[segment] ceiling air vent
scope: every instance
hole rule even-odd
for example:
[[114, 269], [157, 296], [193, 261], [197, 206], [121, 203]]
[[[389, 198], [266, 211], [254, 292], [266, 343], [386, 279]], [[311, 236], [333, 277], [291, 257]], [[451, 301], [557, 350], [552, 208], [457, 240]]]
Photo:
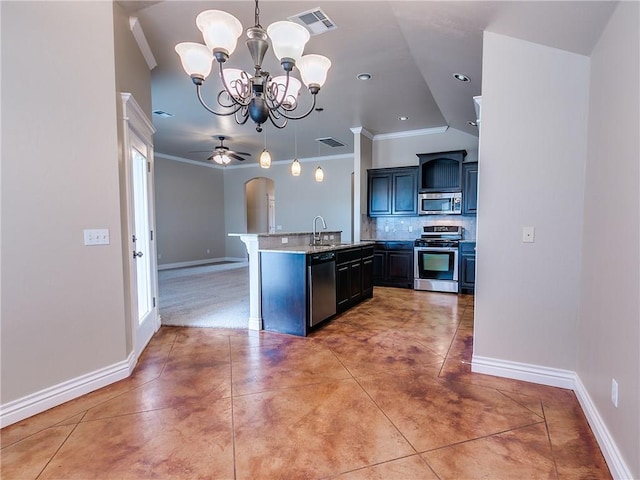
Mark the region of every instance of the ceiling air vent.
[[289, 20], [302, 25], [306, 27], [312, 35], [317, 35], [336, 29], [337, 27], [333, 21], [323, 12], [321, 8], [318, 7], [287, 18]]
[[152, 113], [162, 118], [169, 118], [174, 116], [173, 114], [160, 110], [156, 110], [152, 112]]
[[334, 138], [330, 137], [327, 137], [323, 138], [319, 138], [315, 140], [326, 145], [333, 148], [345, 146], [345, 144]]

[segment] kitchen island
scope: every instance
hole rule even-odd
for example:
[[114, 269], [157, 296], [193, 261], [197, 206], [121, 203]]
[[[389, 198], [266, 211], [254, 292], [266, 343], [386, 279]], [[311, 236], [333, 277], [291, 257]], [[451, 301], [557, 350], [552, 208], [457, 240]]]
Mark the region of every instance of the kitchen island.
[[[265, 329], [263, 306], [268, 305], [269, 312], [267, 316], [273, 318], [275, 310], [285, 315], [290, 306], [282, 305], [277, 308], [271, 300], [263, 301], [263, 278], [266, 283], [273, 276], [288, 277], [280, 274], [282, 267], [262, 266], [261, 257], [264, 253], [273, 260], [279, 258], [297, 265], [294, 272], [297, 280], [291, 279], [291, 283], [296, 285], [299, 301], [304, 303], [306, 311], [308, 296], [308, 280], [306, 276], [307, 261], [311, 262], [313, 255], [333, 253], [335, 257], [336, 312], [340, 312], [371, 296], [373, 291], [370, 272], [373, 265], [373, 242], [342, 243], [341, 232], [325, 231], [320, 235], [319, 244], [313, 245], [313, 232], [267, 234], [233, 233], [228, 235], [239, 237], [246, 246], [249, 257], [249, 319], [248, 328], [254, 330]], [[272, 322], [266, 321], [266, 327], [275, 331], [283, 331], [282, 329], [276, 330]], [[298, 328], [298, 335], [306, 335], [308, 328]], [[301, 314], [298, 306], [298, 322]], [[366, 254], [367, 258], [363, 261], [362, 254]], [[371, 259], [368, 258], [369, 248], [371, 252]]]

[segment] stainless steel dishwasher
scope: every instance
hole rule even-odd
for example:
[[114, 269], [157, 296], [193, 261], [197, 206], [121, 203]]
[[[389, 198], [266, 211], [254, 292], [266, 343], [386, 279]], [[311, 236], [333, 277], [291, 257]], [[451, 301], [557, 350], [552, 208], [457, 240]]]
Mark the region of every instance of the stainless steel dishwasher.
[[335, 255], [334, 251], [321, 253], [310, 254], [308, 270], [309, 300], [309, 326], [313, 326], [336, 314], [336, 286]]

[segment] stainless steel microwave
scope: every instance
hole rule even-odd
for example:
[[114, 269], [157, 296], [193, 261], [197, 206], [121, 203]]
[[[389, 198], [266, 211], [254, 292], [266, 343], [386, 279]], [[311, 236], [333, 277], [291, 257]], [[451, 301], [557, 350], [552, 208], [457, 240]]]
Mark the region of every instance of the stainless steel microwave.
[[441, 215], [454, 215], [462, 213], [462, 192], [451, 192], [447, 193], [418, 193], [418, 207], [420, 215], [432, 215], [436, 214]]

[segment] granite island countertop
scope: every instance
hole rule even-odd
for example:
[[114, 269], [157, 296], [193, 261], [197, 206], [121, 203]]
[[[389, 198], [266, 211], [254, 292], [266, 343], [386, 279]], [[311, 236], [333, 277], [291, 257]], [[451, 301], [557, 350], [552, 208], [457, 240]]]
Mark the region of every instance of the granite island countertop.
[[281, 246], [264, 248], [260, 248], [258, 252], [276, 252], [296, 254], [310, 254], [320, 252], [334, 251], [358, 247], [373, 245], [376, 242], [370, 241], [361, 241], [359, 242], [344, 242], [332, 244], [305, 245]]

